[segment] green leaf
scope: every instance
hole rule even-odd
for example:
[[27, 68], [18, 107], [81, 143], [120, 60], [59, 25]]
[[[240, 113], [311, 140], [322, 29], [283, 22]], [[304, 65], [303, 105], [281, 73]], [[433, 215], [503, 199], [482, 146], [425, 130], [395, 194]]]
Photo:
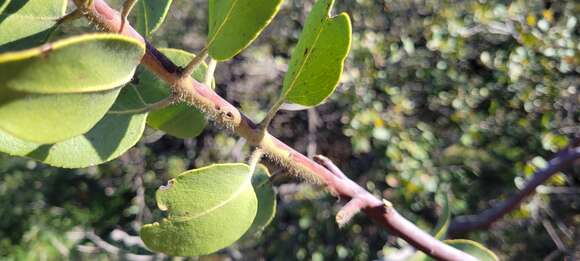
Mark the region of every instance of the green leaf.
[[168, 13], [170, 7], [172, 3], [172, 0], [139, 0], [135, 9], [136, 13], [136, 28], [139, 33], [146, 36], [149, 36], [159, 28], [164, 21]]
[[499, 259], [493, 252], [485, 247], [479, 243], [474, 241], [462, 239], [456, 239], [452, 240], [448, 240], [442, 241], [475, 257], [482, 261], [498, 261]]
[[257, 208], [257, 199], [251, 184], [251, 177], [248, 166], [244, 164], [218, 164], [186, 172], [169, 181], [168, 185], [159, 188], [156, 195], [158, 207], [162, 210], [168, 211], [168, 216], [158, 223], [149, 224], [142, 227], [140, 234], [146, 246], [153, 250], [176, 256], [197, 256], [212, 253], [230, 245], [238, 239], [247, 231], [255, 217]]
[[181, 103], [153, 112], [147, 120], [149, 126], [163, 131], [173, 136], [184, 139], [198, 136], [203, 130], [206, 124], [205, 116], [196, 109], [186, 104]]
[[67, 4], [68, 0], [13, 0], [9, 1], [5, 0], [0, 3], [0, 52], [12, 50], [20, 50], [36, 46], [45, 41], [53, 26], [56, 24], [57, 20], [65, 14]]
[[[176, 137], [185, 138], [196, 137], [202, 132], [206, 124], [206, 120], [204, 115], [199, 110], [184, 103], [179, 103], [162, 109], [151, 112], [148, 118], [148, 124], [152, 127], [158, 129]], [[138, 81], [137, 88], [140, 92], [145, 102], [151, 104], [171, 96], [170, 86], [148, 71], [144, 70], [138, 74]], [[195, 55], [178, 49], [160, 49], [160, 51], [176, 64], [180, 66], [186, 65]], [[205, 64], [200, 64], [192, 74], [193, 78], [199, 81], [203, 81], [207, 67]]]
[[107, 90], [120, 86], [130, 81], [136, 68], [145, 52], [145, 48], [143, 44], [132, 38], [116, 34], [91, 34], [69, 38], [24, 51], [0, 54], [0, 78], [2, 82], [0, 86], [1, 90], [35, 93], [68, 93], [91, 92]]
[[315, 106], [323, 102], [335, 89], [341, 77], [344, 62], [350, 48], [351, 27], [349, 17], [346, 12], [334, 17], [328, 17], [334, 0], [318, 0], [310, 12], [296, 48], [294, 48], [288, 70], [283, 83], [282, 97], [289, 102], [307, 106]]
[[[56, 143], [43, 145], [30, 142], [19, 139], [5, 132], [0, 131], [0, 151], [7, 153], [14, 156], [26, 156], [43, 162], [52, 166], [70, 168], [80, 168], [100, 164], [116, 158], [135, 145], [142, 135], [145, 127], [146, 118], [147, 114], [108, 114], [97, 123], [91, 130], [84, 134]], [[132, 88], [124, 88], [113, 106], [113, 109], [121, 109], [132, 108], [141, 104], [137, 98], [136, 93]]]
[[247, 232], [245, 236], [250, 236], [259, 235], [271, 222], [275, 216], [277, 203], [276, 198], [276, 193], [272, 185], [269, 180], [270, 176], [271, 176], [267, 168], [263, 165], [259, 164], [256, 169], [256, 171], [253, 175], [252, 180], [252, 184], [256, 193], [258, 201], [257, 214], [250, 228]]
[[443, 203], [443, 209], [442, 213], [443, 213], [438, 222], [434, 230], [434, 237], [440, 240], [443, 240], [447, 235], [447, 230], [448, 230], [451, 218], [451, 214], [449, 206], [449, 197], [447, 193], [442, 193], [441, 196]]
[[92, 128], [105, 114], [114, 102], [121, 89], [115, 89], [103, 92], [89, 93], [53, 94], [44, 95], [42, 94], [31, 94], [23, 93], [19, 94], [6, 101], [4, 97], [0, 98], [0, 128], [10, 134], [18, 138], [41, 144], [47, 144], [62, 141], [86, 132]]
[[270, 22], [277, 13], [283, 0], [209, 0], [209, 32], [206, 47], [211, 57], [219, 61], [228, 60], [246, 48], [260, 33]]
[[75, 37], [29, 50], [0, 54], [0, 118], [0, 128], [15, 137], [37, 143], [56, 143], [87, 132], [101, 119], [116, 99], [119, 90], [115, 88], [129, 81], [144, 52], [144, 45], [125, 36], [100, 34]]

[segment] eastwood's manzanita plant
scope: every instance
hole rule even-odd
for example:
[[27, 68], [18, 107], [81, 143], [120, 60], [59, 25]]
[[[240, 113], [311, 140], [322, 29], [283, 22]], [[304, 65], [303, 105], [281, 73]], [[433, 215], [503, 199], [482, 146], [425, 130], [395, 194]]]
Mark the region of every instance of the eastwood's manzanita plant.
[[[261, 122], [255, 124], [213, 91], [213, 73], [218, 62], [227, 61], [249, 46], [276, 15], [283, 0], [209, 0], [209, 28], [205, 47], [196, 53], [175, 49], [157, 49], [145, 40], [162, 24], [171, 6], [171, 0], [127, 0], [121, 13], [114, 10], [103, 0], [74, 0], [75, 11], [65, 15], [68, 0], [1, 0], [0, 5], [0, 151], [16, 156], [28, 157], [56, 167], [79, 168], [96, 165], [115, 159], [140, 141], [146, 125], [178, 138], [192, 138], [202, 133], [208, 119], [246, 139], [255, 149], [248, 163], [216, 164], [185, 172], [158, 189], [156, 197], [158, 207], [167, 213], [166, 218], [142, 227], [140, 235], [147, 247], [154, 251], [176, 256], [197, 256], [213, 253], [232, 244], [243, 237], [252, 236], [266, 227], [275, 216], [276, 195], [265, 166], [258, 164], [264, 157], [306, 180], [323, 184], [335, 195], [350, 200], [336, 216], [339, 226], [346, 223], [360, 210], [421, 251], [411, 258], [418, 260], [428, 259], [427, 255], [444, 260], [496, 260], [495, 255], [477, 243], [466, 240], [444, 240], [451, 220], [446, 199], [444, 215], [431, 236], [400, 216], [389, 201], [378, 199], [349, 179], [328, 159], [319, 155], [312, 161], [269, 134], [268, 126], [280, 108], [306, 108], [319, 105], [333, 93], [341, 77], [344, 62], [350, 49], [351, 27], [349, 16], [345, 13], [333, 15], [333, 0], [317, 0], [312, 6], [297, 44], [293, 49], [279, 97]], [[100, 31], [109, 32], [84, 34], [53, 42], [47, 42], [57, 26], [77, 18], [85, 18]], [[125, 20], [132, 10], [136, 15], [136, 26], [132, 26]]]

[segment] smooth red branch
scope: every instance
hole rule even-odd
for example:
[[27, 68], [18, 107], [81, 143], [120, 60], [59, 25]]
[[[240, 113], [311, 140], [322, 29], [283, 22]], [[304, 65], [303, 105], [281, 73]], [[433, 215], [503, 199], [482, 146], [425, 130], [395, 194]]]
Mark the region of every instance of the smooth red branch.
[[463, 234], [470, 231], [489, 227], [496, 221], [519, 206], [526, 197], [534, 193], [535, 189], [555, 174], [570, 166], [576, 160], [580, 158], [580, 146], [579, 148], [580, 138], [572, 142], [570, 147], [559, 152], [555, 156], [548, 164], [545, 168], [541, 169], [535, 173], [531, 180], [528, 181], [522, 190], [508, 199], [476, 215], [462, 216], [455, 218], [452, 222], [449, 228], [449, 234], [453, 236]]
[[[356, 199], [342, 214], [349, 215], [356, 213], [356, 208], [360, 209], [377, 222], [404, 239], [416, 248], [439, 260], [476, 260], [475, 258], [432, 237], [401, 216], [390, 203], [381, 201], [340, 172], [336, 173], [337, 167], [330, 170], [299, 153], [267, 132], [260, 131], [257, 125], [250, 120], [236, 108], [208, 87], [190, 77], [181, 77], [180, 69], [154, 47], [140, 36], [130, 25], [126, 24], [121, 33], [143, 41], [147, 49], [141, 63], [150, 71], [170, 85], [174, 94], [180, 99], [199, 109], [208, 117], [224, 128], [232, 131], [247, 140], [249, 144], [260, 147], [268, 158], [283, 166], [291, 173], [318, 181], [327, 186], [330, 191], [345, 199]], [[85, 16], [99, 27], [111, 32], [118, 32], [121, 25], [121, 19], [119, 13], [113, 9], [103, 0], [94, 0], [94, 8]]]

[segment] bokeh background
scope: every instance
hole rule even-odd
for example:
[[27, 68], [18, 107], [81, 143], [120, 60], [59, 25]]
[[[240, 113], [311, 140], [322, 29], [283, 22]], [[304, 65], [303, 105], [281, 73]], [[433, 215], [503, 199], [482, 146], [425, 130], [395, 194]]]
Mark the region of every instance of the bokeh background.
[[[280, 113], [273, 122], [272, 133], [306, 155], [323, 154], [334, 160], [351, 178], [378, 196], [389, 199], [403, 215], [427, 231], [431, 230], [441, 214], [441, 206], [435, 199], [448, 194], [453, 216], [479, 212], [517, 191], [532, 174], [580, 133], [580, 26], [580, 5], [577, 1], [519, 0], [512, 1], [338, 0], [334, 12], [347, 11], [353, 20], [353, 40], [344, 75], [336, 93], [323, 105], [314, 109]], [[163, 214], [155, 206], [154, 193], [159, 186], [182, 171], [216, 162], [244, 161], [250, 153], [244, 141], [210, 124], [202, 136], [184, 141], [149, 129], [140, 143], [119, 159], [101, 166], [75, 170], [57, 169], [25, 159], [0, 155], [0, 260], [183, 260], [150, 253], [142, 247], [136, 236], [141, 225], [159, 219]], [[361, 215], [342, 228], [335, 226], [334, 215], [341, 205], [321, 187], [297, 180], [274, 168], [279, 200], [277, 217], [258, 239], [250, 238], [203, 260], [380, 260], [405, 244]], [[471, 232], [466, 237], [483, 243], [504, 260], [580, 260], [580, 164], [576, 163], [544, 184], [517, 210], [504, 217], [489, 230]], [[287, 0], [276, 18], [254, 44], [230, 62], [219, 64], [216, 77], [218, 93], [237, 106], [252, 119], [260, 120], [279, 92], [292, 48], [296, 43], [304, 20], [313, 1]], [[150, 39], [156, 46], [198, 51], [205, 42], [207, 2], [201, 0], [175, 1], [166, 22]], [[74, 26], [65, 25], [60, 34], [80, 33]], [[86, 25], [86, 21], [77, 21], [73, 25]]]

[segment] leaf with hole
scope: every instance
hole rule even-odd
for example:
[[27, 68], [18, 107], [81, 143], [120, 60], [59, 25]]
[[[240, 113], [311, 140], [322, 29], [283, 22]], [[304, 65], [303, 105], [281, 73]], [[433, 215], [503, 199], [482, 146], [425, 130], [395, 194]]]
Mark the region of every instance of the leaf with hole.
[[219, 61], [228, 60], [246, 48], [260, 33], [270, 22], [277, 13], [283, 0], [209, 0], [209, 32], [206, 47], [211, 57]]
[[27, 50], [0, 54], [0, 119], [0, 129], [18, 138], [36, 143], [56, 143], [87, 132], [101, 119], [116, 99], [119, 90], [115, 88], [129, 81], [144, 52], [144, 45], [128, 37], [109, 34], [100, 34], [75, 37]]
[[345, 12], [333, 17], [329, 16], [334, 0], [318, 0], [311, 10], [297, 45], [293, 50], [287, 73], [284, 80], [281, 99], [285, 99], [287, 102], [307, 106], [315, 106], [323, 102], [335, 89], [341, 77], [343, 65], [350, 48], [351, 27], [349, 17]]
[[0, 2], [0, 52], [9, 51], [20, 50], [36, 46], [44, 42], [56, 24], [57, 20], [65, 14], [67, 4], [68, 0], [5, 0]]
[[[184, 103], [179, 103], [151, 112], [147, 121], [150, 126], [165, 132], [173, 136], [181, 138], [189, 138], [198, 136], [203, 130], [206, 124], [206, 120], [203, 114], [195, 108]], [[137, 77], [138, 81], [137, 88], [142, 96], [145, 103], [151, 104], [167, 98], [171, 95], [170, 88], [168, 84], [146, 70], [141, 70]], [[185, 66], [195, 55], [178, 49], [160, 49], [160, 51], [168, 57], [171, 61], [180, 66]], [[193, 78], [199, 81], [204, 79], [207, 68], [206, 64], [200, 64], [192, 74]]]
[[140, 34], [145, 36], [149, 36], [157, 30], [161, 26], [165, 19], [168, 13], [170, 7], [172, 3], [172, 0], [139, 0], [133, 12], [136, 13], [136, 23], [135, 27]]
[[[14, 156], [23, 156], [32, 158], [53, 166], [69, 168], [81, 168], [99, 164], [109, 161], [118, 157], [136, 144], [141, 137], [145, 128], [146, 116], [145, 112], [140, 114], [108, 114], [104, 117], [88, 132], [57, 143], [44, 145], [22, 140], [0, 130], [0, 151], [7, 153]], [[114, 110], [136, 108], [142, 106], [133, 88], [123, 88], [113, 107]]]
[[168, 212], [167, 217], [159, 222], [143, 226], [140, 233], [141, 237], [148, 248], [174, 256], [197, 256], [212, 253], [230, 245], [240, 238], [250, 227], [255, 217], [258, 203], [251, 182], [251, 176], [249, 166], [242, 164], [217, 164], [183, 173], [176, 178], [169, 181], [167, 186], [160, 187], [156, 194], [157, 204], [160, 209]]
[[256, 236], [262, 233], [262, 232], [271, 222], [275, 218], [277, 204], [276, 197], [276, 193], [269, 179], [271, 175], [268, 170], [264, 165], [260, 164], [256, 167], [256, 170], [252, 178], [252, 185], [254, 188], [258, 201], [257, 214], [250, 228], [244, 237], [249, 236]]

